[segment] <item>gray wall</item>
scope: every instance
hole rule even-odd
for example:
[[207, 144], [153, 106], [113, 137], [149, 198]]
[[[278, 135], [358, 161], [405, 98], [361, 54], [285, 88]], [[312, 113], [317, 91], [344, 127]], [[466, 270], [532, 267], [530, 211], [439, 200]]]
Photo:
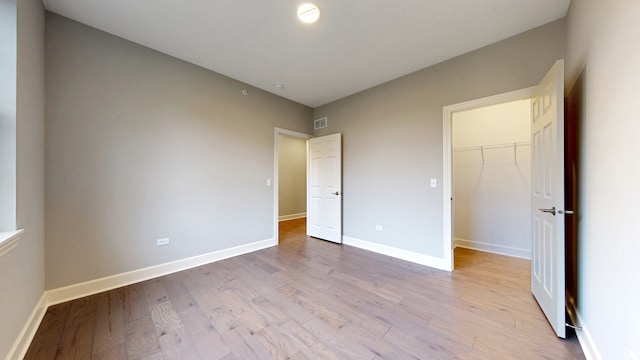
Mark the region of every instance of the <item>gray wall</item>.
[[[363, 240], [441, 258], [443, 257], [443, 240], [442, 187], [429, 188], [429, 178], [435, 178], [442, 182], [442, 116], [443, 106], [533, 86], [539, 82], [556, 60], [564, 57], [564, 19], [541, 27], [340, 100], [315, 109], [314, 119], [328, 116], [328, 127], [314, 134], [321, 135], [339, 132], [344, 134], [343, 147], [344, 235]], [[375, 231], [375, 225], [383, 225], [384, 232]]]
[[16, 166], [17, 191], [16, 200], [16, 217], [17, 227], [25, 230], [17, 247], [0, 259], [0, 328], [0, 358], [4, 358], [21, 331], [42, 295], [44, 290], [44, 100], [44, 10], [40, 0], [19, 0], [17, 8], [17, 52], [16, 127], [17, 131]]
[[638, 305], [640, 294], [640, 267], [637, 262], [640, 251], [640, 238], [637, 224], [640, 213], [640, 168], [638, 164], [640, 129], [640, 111], [637, 106], [640, 90], [640, 48], [637, 41], [640, 37], [640, 2], [630, 0], [620, 1], [572, 0], [567, 20], [567, 32], [566, 83], [571, 102], [577, 105], [575, 110], [581, 131], [580, 142], [578, 209], [575, 216], [578, 222], [577, 265], [577, 291], [574, 295], [585, 326], [603, 359], [630, 359], [633, 351], [636, 359], [640, 359], [640, 311]]
[[[273, 208], [271, 190], [264, 187], [264, 179], [272, 177], [273, 126], [309, 132], [310, 110], [193, 66], [50, 14], [47, 56], [48, 141], [47, 146], [47, 286], [51, 288], [270, 237]], [[428, 189], [428, 178], [441, 178], [442, 106], [529, 86], [537, 83], [556, 58], [564, 57], [563, 21], [559, 21], [314, 110], [314, 118], [329, 116], [329, 128], [316, 134], [344, 132], [345, 235], [441, 257], [441, 189]], [[636, 303], [640, 275], [636, 257], [640, 251], [635, 224], [638, 208], [640, 169], [635, 165], [640, 122], [636, 103], [640, 80], [640, 48], [635, 45], [640, 34], [637, 22], [640, 5], [634, 1], [604, 2], [593, 0], [573, 0], [567, 20], [567, 91], [585, 88], [575, 96], [581, 103], [581, 138], [579, 230], [579, 284], [576, 299], [585, 325], [603, 358], [628, 358], [630, 350], [639, 356], [640, 315]], [[17, 226], [26, 229], [19, 246], [0, 260], [0, 359], [6, 354], [44, 290], [43, 227], [43, 139], [44, 129], [43, 104], [43, 8], [39, 0], [19, 1], [17, 54]], [[152, 241], [161, 236], [170, 236], [174, 242], [169, 248], [155, 248]], [[384, 224], [384, 233], [373, 233], [374, 224]], [[0, 6], [17, 6], [15, 1], [0, 0]], [[243, 87], [250, 91], [246, 98], [238, 95]]]
[[[46, 177], [46, 227], [47, 241], [46, 286], [50, 289], [206, 253], [273, 238], [273, 187], [266, 187], [266, 179], [273, 179], [274, 143], [274, 127], [311, 133], [311, 109], [168, 56], [53, 14], [47, 16], [46, 71], [47, 100]], [[155, 240], [168, 237], [172, 240], [170, 246], [156, 247]], [[241, 89], [248, 89], [248, 95], [242, 96]]]
[[307, 158], [306, 149], [306, 140], [284, 135], [279, 135], [278, 144], [279, 157], [278, 161], [279, 177], [278, 175], [279, 185], [279, 216], [295, 215], [297, 214], [306, 213], [306, 162]]

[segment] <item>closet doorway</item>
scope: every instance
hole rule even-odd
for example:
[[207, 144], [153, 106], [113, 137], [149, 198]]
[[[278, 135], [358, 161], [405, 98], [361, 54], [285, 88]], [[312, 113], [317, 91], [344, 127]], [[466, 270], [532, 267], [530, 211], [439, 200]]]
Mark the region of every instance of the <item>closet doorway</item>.
[[460, 247], [528, 259], [531, 257], [531, 220], [530, 211], [531, 195], [531, 148], [530, 144], [531, 98], [532, 88], [444, 107], [444, 171], [443, 186], [444, 198], [445, 268], [454, 269], [453, 248]]

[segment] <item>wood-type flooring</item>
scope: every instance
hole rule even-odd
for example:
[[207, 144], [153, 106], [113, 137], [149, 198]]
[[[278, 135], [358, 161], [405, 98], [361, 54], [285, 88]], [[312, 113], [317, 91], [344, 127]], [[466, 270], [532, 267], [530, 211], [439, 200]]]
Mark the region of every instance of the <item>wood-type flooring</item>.
[[46, 360], [51, 359], [295, 359], [585, 359], [574, 334], [564, 341], [556, 337], [530, 292], [530, 261], [463, 249], [455, 250], [456, 269], [452, 273], [437, 270], [355, 248], [306, 237], [304, 219], [281, 222], [279, 246], [232, 258], [50, 307], [28, 351], [26, 359]]

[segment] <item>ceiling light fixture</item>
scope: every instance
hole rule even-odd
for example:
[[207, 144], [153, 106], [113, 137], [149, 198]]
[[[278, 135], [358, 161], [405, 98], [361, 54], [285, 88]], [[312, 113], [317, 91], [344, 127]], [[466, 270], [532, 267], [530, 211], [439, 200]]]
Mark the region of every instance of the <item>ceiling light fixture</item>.
[[308, 23], [312, 23], [316, 22], [319, 18], [321, 13], [319, 8], [316, 4], [306, 3], [299, 6], [297, 13], [299, 19], [303, 22]]

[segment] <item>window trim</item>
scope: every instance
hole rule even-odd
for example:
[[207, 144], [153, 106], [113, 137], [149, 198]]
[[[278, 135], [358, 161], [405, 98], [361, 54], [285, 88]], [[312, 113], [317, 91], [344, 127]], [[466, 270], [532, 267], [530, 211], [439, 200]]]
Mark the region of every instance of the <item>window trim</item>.
[[24, 233], [24, 229], [20, 229], [14, 231], [0, 232], [0, 258], [7, 254], [12, 250], [18, 245], [18, 241], [23, 233]]

